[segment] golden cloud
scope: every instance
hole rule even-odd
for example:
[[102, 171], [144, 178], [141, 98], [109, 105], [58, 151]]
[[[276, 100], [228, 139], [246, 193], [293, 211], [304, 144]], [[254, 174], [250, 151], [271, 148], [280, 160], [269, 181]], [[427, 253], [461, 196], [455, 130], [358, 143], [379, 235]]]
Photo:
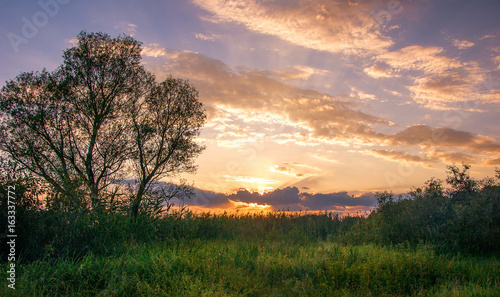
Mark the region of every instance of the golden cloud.
[[[239, 147], [250, 142], [267, 141], [308, 145], [331, 144], [347, 144], [371, 146], [377, 145], [397, 147], [418, 147], [425, 150], [442, 149], [449, 151], [453, 149], [467, 150], [475, 153], [500, 154], [500, 145], [490, 138], [472, 133], [443, 127], [434, 128], [426, 125], [413, 125], [393, 134], [385, 134], [376, 131], [374, 127], [378, 124], [392, 126], [392, 122], [370, 115], [359, 110], [359, 106], [349, 97], [332, 95], [294, 86], [276, 78], [274, 73], [241, 67], [232, 68], [218, 60], [209, 58], [200, 54], [186, 51], [181, 52], [164, 49], [165, 55], [156, 59], [156, 65], [153, 70], [159, 78], [167, 74], [188, 79], [199, 90], [201, 99], [208, 108], [210, 120], [208, 124], [215, 134], [214, 138], [218, 146]], [[441, 53], [439, 49], [419, 48], [428, 55], [423, 55], [417, 46], [403, 51], [420, 60], [422, 64], [414, 66], [406, 65], [404, 59], [398, 56], [394, 59], [385, 59], [388, 65], [397, 65], [421, 70], [425, 73], [432, 70], [446, 71], [446, 65], [462, 65], [445, 57], [432, 57], [432, 53]], [[467, 155], [447, 154], [435, 152], [434, 156], [427, 156], [429, 160], [451, 161], [462, 157], [468, 159]], [[393, 152], [385, 157], [400, 158], [416, 161], [420, 161], [408, 155], [398, 155]], [[368, 98], [369, 94], [356, 93], [355, 96]]]
[[241, 24], [249, 30], [263, 34], [275, 36], [290, 43], [312, 49], [334, 53], [345, 52], [353, 52], [363, 55], [371, 53], [384, 51], [393, 44], [390, 38], [384, 36], [377, 30], [379, 25], [374, 17], [370, 13], [375, 8], [376, 1], [367, 1], [359, 2], [354, 5], [350, 2], [338, 1], [310, 0], [306, 5], [301, 1], [209, 0], [191, 0], [195, 4], [211, 13], [211, 16], [203, 19], [216, 23], [234, 23]]
[[488, 72], [480, 67], [477, 62], [472, 61], [464, 62], [456, 58], [447, 57], [443, 48], [439, 47], [428, 47], [413, 45], [397, 50], [378, 55], [375, 59], [379, 63], [364, 69], [367, 74], [373, 77], [392, 77], [395, 72], [413, 80], [413, 84], [408, 87], [415, 101], [432, 109], [448, 109], [450, 104], [458, 102], [465, 102], [473, 100], [481, 102], [500, 102], [500, 92], [493, 89], [479, 91], [480, 86], [488, 79]]

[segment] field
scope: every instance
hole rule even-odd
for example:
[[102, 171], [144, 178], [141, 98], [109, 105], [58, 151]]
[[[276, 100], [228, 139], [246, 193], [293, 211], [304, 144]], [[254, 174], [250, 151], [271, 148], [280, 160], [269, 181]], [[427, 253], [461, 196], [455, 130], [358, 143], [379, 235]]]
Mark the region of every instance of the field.
[[[101, 221], [89, 229], [81, 228], [81, 234], [66, 235], [63, 241], [68, 244], [65, 254], [57, 254], [58, 242], [53, 241], [40, 249], [44, 256], [22, 264], [18, 271], [15, 290], [8, 289], [5, 276], [1, 281], [0, 296], [500, 296], [500, 262], [497, 255], [462, 255], [458, 253], [436, 253], [432, 245], [419, 244], [414, 247], [407, 243], [388, 245], [365, 242], [360, 226], [367, 222], [367, 218], [343, 218], [330, 214], [290, 214], [280, 213], [244, 215], [178, 214], [159, 219], [146, 219], [138, 224], [129, 223], [128, 218], [111, 215], [100, 217]], [[79, 236], [87, 238], [87, 242], [79, 242]], [[79, 247], [87, 252], [74, 253]]]

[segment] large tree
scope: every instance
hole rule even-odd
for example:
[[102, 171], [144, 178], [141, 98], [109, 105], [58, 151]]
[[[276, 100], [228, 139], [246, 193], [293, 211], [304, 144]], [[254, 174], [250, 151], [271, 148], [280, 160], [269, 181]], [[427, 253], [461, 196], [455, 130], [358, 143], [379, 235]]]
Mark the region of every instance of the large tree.
[[139, 205], [150, 184], [171, 173], [194, 170], [193, 161], [203, 148], [194, 142], [205, 120], [203, 108], [197, 97], [196, 90], [185, 82], [169, 78], [165, 82], [156, 83], [153, 75], [145, 70], [140, 63], [141, 43], [128, 36], [111, 37], [105, 34], [81, 32], [78, 36], [78, 45], [65, 51], [63, 64], [53, 72], [22, 73], [2, 88], [0, 99], [1, 122], [0, 127], [0, 149], [7, 153], [9, 157], [50, 184], [56, 192], [80, 205], [90, 206], [94, 209], [100, 208], [110, 184], [126, 175], [124, 164], [131, 163], [135, 169], [133, 178], [139, 182], [131, 204], [132, 214], [136, 216]]

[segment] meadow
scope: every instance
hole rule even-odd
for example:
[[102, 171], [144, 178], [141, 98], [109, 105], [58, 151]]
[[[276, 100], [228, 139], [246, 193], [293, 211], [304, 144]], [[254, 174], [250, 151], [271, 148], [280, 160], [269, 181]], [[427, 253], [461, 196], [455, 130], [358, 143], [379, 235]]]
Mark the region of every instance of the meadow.
[[[397, 197], [389, 192], [377, 193], [378, 205], [370, 215], [357, 217], [339, 215], [331, 212], [317, 213], [280, 211], [265, 213], [194, 213], [184, 208], [157, 215], [145, 212], [133, 220], [128, 213], [119, 212], [36, 208], [25, 199], [26, 204], [18, 204], [16, 220], [17, 250], [15, 290], [11, 289], [5, 275], [0, 281], [0, 296], [500, 296], [500, 183], [500, 171], [496, 179], [474, 181], [456, 167], [451, 167], [446, 189], [440, 180], [430, 179], [423, 188], [415, 188], [406, 195]], [[10, 263], [6, 261], [9, 250], [3, 242], [0, 248], [3, 269], [8, 272]]]
[[[83, 230], [80, 235], [68, 233], [64, 239], [69, 248], [64, 252], [57, 242], [41, 247], [39, 259], [22, 264], [17, 280], [16, 290], [9, 289], [3, 277], [0, 291], [2, 296], [498, 296], [500, 292], [500, 261], [496, 255], [485, 256], [437, 253], [431, 245], [418, 245], [414, 247], [406, 243], [388, 246], [374, 243], [349, 243], [359, 241], [359, 229], [353, 228], [367, 219], [350, 217], [342, 218], [332, 214], [291, 214], [284, 212], [239, 215], [235, 214], [196, 214], [179, 213], [160, 219], [150, 219], [134, 225], [116, 215], [106, 215], [100, 219], [108, 219]], [[80, 243], [79, 236], [94, 240]], [[86, 250], [79, 254], [73, 254], [78, 248]]]

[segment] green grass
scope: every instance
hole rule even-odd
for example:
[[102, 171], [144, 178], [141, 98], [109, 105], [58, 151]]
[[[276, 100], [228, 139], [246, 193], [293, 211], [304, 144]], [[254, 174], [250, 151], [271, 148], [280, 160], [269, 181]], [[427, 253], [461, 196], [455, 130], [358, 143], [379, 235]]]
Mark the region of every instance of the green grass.
[[77, 260], [69, 259], [41, 260], [25, 264], [19, 269], [15, 291], [8, 289], [6, 279], [2, 279], [0, 296], [408, 296], [500, 296], [500, 261], [493, 257], [485, 258], [466, 256], [436, 255], [431, 248], [421, 246], [415, 249], [404, 246], [384, 247], [371, 244], [357, 245], [342, 245], [331, 240], [316, 240], [292, 244], [284, 238], [277, 239], [252, 237], [251, 240], [233, 239], [186, 239], [166, 240], [153, 244], [130, 243], [121, 251], [107, 255], [95, 255], [90, 253]]

